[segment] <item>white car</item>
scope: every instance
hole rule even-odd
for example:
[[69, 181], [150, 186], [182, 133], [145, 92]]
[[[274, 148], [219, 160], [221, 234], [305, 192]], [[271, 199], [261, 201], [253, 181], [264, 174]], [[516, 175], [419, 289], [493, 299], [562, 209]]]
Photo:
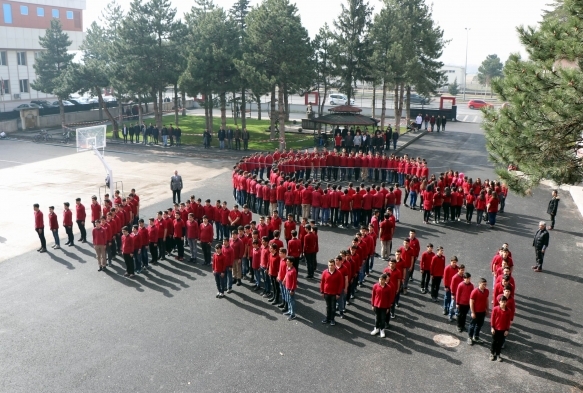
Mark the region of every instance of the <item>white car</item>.
[[[347, 96], [343, 94], [330, 94], [330, 102], [329, 100], [330, 105], [346, 105], [348, 101]], [[350, 105], [354, 105], [355, 103], [354, 99], [352, 97], [350, 100]]]
[[95, 98], [90, 98], [88, 101], [88, 103], [93, 104], [97, 104], [99, 102], [98, 98], [93, 97]]
[[28, 104], [22, 104], [13, 109], [13, 111], [18, 111], [26, 109], [41, 109], [41, 107], [39, 105], [32, 103]]
[[[63, 106], [74, 106], [74, 104], [68, 101], [64, 100], [61, 102], [63, 102]], [[54, 101], [53, 104], [55, 106], [59, 106], [59, 101]]]

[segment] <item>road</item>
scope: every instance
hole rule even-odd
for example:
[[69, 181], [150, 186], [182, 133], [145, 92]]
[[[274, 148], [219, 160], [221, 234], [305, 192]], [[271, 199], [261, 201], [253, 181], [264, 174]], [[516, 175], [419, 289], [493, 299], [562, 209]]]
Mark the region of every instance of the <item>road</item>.
[[[504, 353], [505, 363], [489, 362], [487, 345], [467, 346], [465, 339], [441, 314], [441, 308], [422, 295], [415, 284], [404, 298], [385, 340], [369, 335], [374, 318], [369, 305], [370, 289], [384, 264], [376, 260], [374, 271], [346, 316], [336, 327], [320, 325], [324, 305], [316, 283], [300, 278], [298, 293], [298, 319], [290, 323], [245, 284], [222, 301], [215, 298], [214, 280], [208, 268], [176, 261], [167, 262], [132, 281], [123, 278], [120, 263], [116, 262], [112, 273], [99, 273], [89, 244], [43, 254], [29, 251], [0, 264], [0, 339], [0, 391], [11, 392], [123, 392], [136, 391], [201, 392], [313, 391], [318, 392], [379, 391], [444, 392], [469, 390], [519, 392], [571, 392], [583, 388], [582, 350], [583, 298], [583, 248], [579, 247], [582, 220], [571, 200], [564, 194], [545, 264], [545, 273], [533, 273], [532, 235], [544, 213], [550, 191], [542, 189], [526, 200], [510, 194], [505, 212], [495, 230], [458, 223], [437, 226], [423, 225], [420, 212], [404, 209], [395, 237], [402, 240], [413, 227], [423, 243], [443, 244], [447, 258], [456, 254], [476, 281], [481, 276], [491, 279], [488, 270], [491, 257], [503, 242], [509, 242], [516, 266], [518, 312]], [[483, 134], [475, 124], [453, 124], [446, 133], [427, 135], [406, 149], [409, 154], [426, 158], [433, 172], [452, 167], [475, 177], [494, 177], [485, 153]], [[231, 201], [230, 174], [223, 173], [198, 184], [191, 181], [199, 174], [184, 170], [185, 195]], [[350, 242], [352, 231], [320, 229], [319, 268]], [[19, 162], [31, 161], [42, 146], [16, 147], [10, 146]], [[32, 226], [31, 207], [14, 203], [14, 220], [24, 220]], [[458, 347], [444, 348], [433, 341], [438, 333], [461, 339]], [[170, 205], [170, 192], [166, 200], [143, 208], [143, 218]], [[205, 164], [211, 169], [229, 163], [216, 161]], [[21, 236], [34, 236], [32, 230], [21, 232]], [[148, 162], [156, 162], [156, 156], [147, 156]], [[482, 337], [489, 342], [485, 326]]]

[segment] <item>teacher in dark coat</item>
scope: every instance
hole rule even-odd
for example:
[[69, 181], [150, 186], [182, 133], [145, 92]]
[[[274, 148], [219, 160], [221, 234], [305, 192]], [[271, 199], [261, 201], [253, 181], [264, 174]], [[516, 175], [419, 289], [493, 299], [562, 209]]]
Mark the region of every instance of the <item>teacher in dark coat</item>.
[[536, 272], [542, 272], [542, 267], [545, 254], [547, 248], [549, 244], [549, 233], [546, 228], [546, 222], [540, 221], [538, 230], [534, 236], [533, 242], [533, 246], [535, 250], [536, 260], [536, 265], [531, 268]]
[[173, 176], [171, 177], [171, 181], [170, 186], [173, 193], [173, 203], [180, 203], [180, 197], [181, 191], [183, 187], [183, 183], [180, 174], [179, 176], [177, 171], [175, 171]]

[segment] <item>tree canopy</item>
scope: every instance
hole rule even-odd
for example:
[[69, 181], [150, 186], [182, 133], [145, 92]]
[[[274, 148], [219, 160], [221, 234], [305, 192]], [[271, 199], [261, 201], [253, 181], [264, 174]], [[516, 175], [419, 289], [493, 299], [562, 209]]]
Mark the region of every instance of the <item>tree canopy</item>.
[[[583, 124], [583, 103], [581, 99], [583, 92], [583, 0], [566, 0], [564, 6], [567, 17], [564, 21], [554, 18], [545, 19], [538, 27], [518, 27], [519, 36], [529, 55], [529, 59], [522, 59], [517, 53], [511, 56], [504, 69], [504, 79], [493, 80], [492, 89], [506, 104], [499, 110], [487, 110], [484, 119], [488, 152], [491, 160], [496, 164], [498, 174], [507, 181], [511, 189], [521, 194], [528, 194], [545, 178], [560, 184], [575, 184], [583, 180], [582, 157], [576, 153], [583, 144], [581, 124]], [[519, 172], [506, 170], [510, 164], [517, 166]]]

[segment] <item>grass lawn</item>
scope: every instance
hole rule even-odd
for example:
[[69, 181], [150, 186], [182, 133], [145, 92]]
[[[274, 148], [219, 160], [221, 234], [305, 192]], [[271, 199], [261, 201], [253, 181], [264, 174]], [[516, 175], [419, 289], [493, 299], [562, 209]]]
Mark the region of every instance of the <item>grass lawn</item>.
[[[246, 119], [247, 123], [247, 129], [250, 134], [249, 149], [254, 150], [266, 150], [271, 151], [280, 145], [277, 141], [269, 141], [270, 133], [266, 132], [270, 124], [269, 120]], [[203, 146], [203, 141], [202, 135], [205, 125], [204, 116], [180, 116], [180, 127], [182, 131], [182, 143], [186, 145]], [[312, 131], [308, 129], [306, 133], [286, 133], [286, 148], [302, 149], [314, 147]], [[212, 146], [218, 147], [219, 143], [216, 134], [221, 125], [221, 121], [220, 117], [215, 117], [213, 122], [214, 128], [212, 142]], [[174, 115], [163, 116], [163, 124], [174, 124]], [[297, 130], [302, 124], [295, 125], [291, 124], [286, 124], [286, 128]], [[110, 124], [107, 129], [107, 137], [112, 138], [112, 127]], [[232, 119], [227, 119], [227, 129], [230, 125], [235, 129], [235, 125]], [[145, 124], [148, 125], [155, 119], [145, 119]], [[125, 122], [127, 124], [136, 123], [135, 119], [134, 121]], [[159, 137], [160, 143], [162, 138]]]

